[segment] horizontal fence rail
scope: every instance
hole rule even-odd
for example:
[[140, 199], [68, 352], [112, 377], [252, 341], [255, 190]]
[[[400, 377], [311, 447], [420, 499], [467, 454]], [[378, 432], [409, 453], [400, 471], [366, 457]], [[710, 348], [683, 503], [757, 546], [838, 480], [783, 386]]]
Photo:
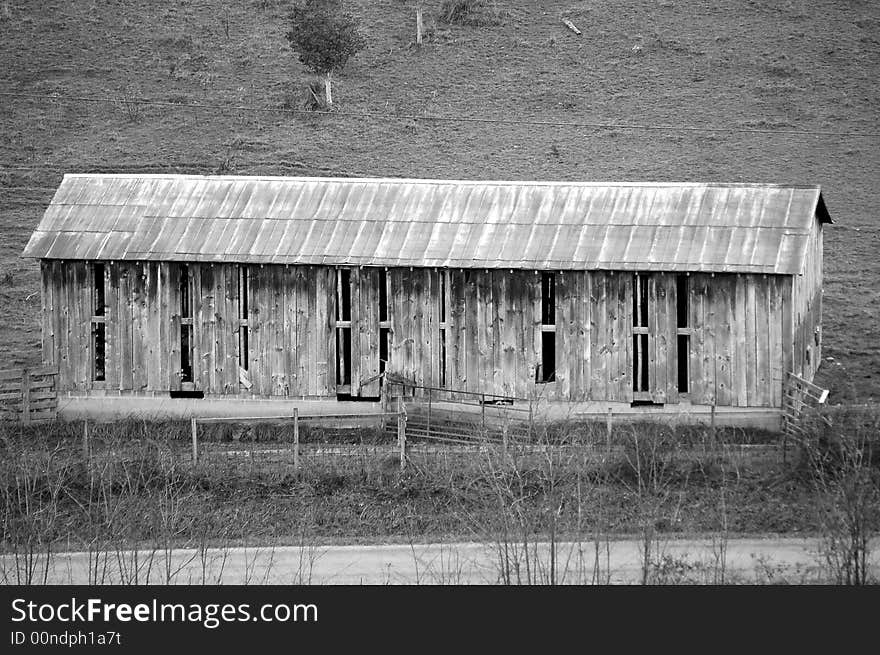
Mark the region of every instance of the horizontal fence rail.
[[57, 415], [58, 401], [56, 387], [57, 368], [45, 366], [41, 367], [5, 370], [0, 371], [0, 419], [5, 420], [20, 421], [26, 424], [54, 420]]

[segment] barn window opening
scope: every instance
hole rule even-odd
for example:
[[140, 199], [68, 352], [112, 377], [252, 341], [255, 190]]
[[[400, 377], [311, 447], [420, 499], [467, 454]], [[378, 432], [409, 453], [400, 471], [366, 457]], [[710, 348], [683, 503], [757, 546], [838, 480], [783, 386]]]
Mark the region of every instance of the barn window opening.
[[536, 380], [541, 383], [555, 382], [556, 358], [556, 334], [555, 317], [556, 311], [555, 288], [555, 275], [551, 272], [546, 272], [541, 274], [541, 312], [542, 318], [541, 333], [541, 363]]
[[240, 368], [245, 371], [249, 371], [249, 293], [248, 270], [247, 266], [238, 266], [238, 322], [239, 326], [238, 341], [238, 361]]
[[689, 354], [690, 344], [689, 305], [689, 278], [685, 275], [678, 275], [676, 279], [677, 336], [677, 384], [679, 393], [687, 393], [689, 389]]
[[[379, 271], [379, 369], [380, 375], [385, 373], [387, 369], [390, 349], [391, 329], [391, 324], [389, 318], [390, 279], [387, 273], [387, 269], [383, 268]], [[380, 379], [380, 385], [384, 385], [384, 375]]]
[[106, 326], [105, 303], [105, 276], [103, 263], [95, 263], [93, 267], [93, 302], [91, 322], [93, 362], [93, 371], [92, 380], [97, 381], [105, 381], [106, 367]]
[[336, 378], [337, 387], [348, 387], [348, 389], [342, 389], [339, 393], [350, 393], [351, 377], [351, 271], [347, 269], [337, 269], [336, 284]]
[[633, 392], [638, 393], [649, 392], [648, 301], [648, 275], [636, 273], [633, 277], [633, 306], [632, 310], [633, 324], [633, 372]]
[[184, 264], [180, 269], [180, 282], [179, 287], [180, 309], [180, 342], [181, 364], [181, 383], [193, 383], [193, 349], [194, 345], [193, 332], [193, 314], [190, 271], [189, 266]]

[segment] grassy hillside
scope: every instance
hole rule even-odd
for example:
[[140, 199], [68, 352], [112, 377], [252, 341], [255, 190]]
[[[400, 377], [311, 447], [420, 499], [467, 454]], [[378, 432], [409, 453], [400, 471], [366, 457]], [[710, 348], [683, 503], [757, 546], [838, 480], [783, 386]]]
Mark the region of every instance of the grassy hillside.
[[[331, 117], [285, 111], [302, 108], [308, 76], [284, 40], [286, 2], [265, 0], [225, 3], [218, 0], [49, 2], [0, 1], [0, 90], [42, 98], [0, 97], [0, 295], [3, 368], [39, 361], [39, 290], [36, 264], [18, 257], [63, 172], [121, 170], [520, 179], [772, 182], [821, 184], [835, 224], [826, 231], [825, 356], [822, 377], [840, 400], [880, 397], [880, 227], [873, 200], [878, 181], [879, 137], [851, 135], [880, 132], [880, 5], [866, 0], [804, 2], [727, 0], [586, 2], [487, 1], [481, 25], [448, 25], [440, 20], [441, 1], [423, 2], [429, 37], [422, 49], [414, 48], [414, 3], [395, 0], [350, 2], [369, 37], [369, 45], [336, 80], [333, 94], [339, 110]], [[439, 117], [568, 123], [553, 125], [435, 119]], [[584, 123], [666, 126], [676, 129], [596, 128]], [[583, 31], [580, 37], [562, 25], [567, 17]], [[144, 106], [139, 97], [164, 104]], [[101, 101], [65, 100], [73, 95]]]

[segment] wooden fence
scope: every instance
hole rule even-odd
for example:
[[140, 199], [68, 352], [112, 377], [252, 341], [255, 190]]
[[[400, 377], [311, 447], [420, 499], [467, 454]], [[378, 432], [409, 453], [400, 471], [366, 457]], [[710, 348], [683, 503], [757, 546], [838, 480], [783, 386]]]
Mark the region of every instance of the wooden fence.
[[0, 420], [18, 420], [24, 424], [55, 420], [57, 413], [57, 398], [56, 385], [57, 367], [42, 367], [6, 370], [0, 371]]
[[798, 437], [805, 436], [804, 420], [810, 416], [817, 416], [818, 409], [824, 406], [828, 397], [828, 391], [790, 372], [786, 376], [782, 406], [783, 416], [783, 431], [787, 436]]

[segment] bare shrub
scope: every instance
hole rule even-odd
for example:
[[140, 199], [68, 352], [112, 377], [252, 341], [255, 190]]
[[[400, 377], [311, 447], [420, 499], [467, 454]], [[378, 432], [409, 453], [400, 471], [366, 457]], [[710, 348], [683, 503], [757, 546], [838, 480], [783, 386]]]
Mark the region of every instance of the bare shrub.
[[826, 416], [814, 422], [811, 433], [802, 443], [802, 463], [816, 492], [816, 507], [821, 534], [819, 551], [831, 579], [838, 584], [851, 585], [863, 585], [871, 582], [870, 559], [872, 540], [880, 534], [880, 444], [877, 437], [880, 426], [880, 416], [853, 411], [839, 413], [832, 417]]
[[128, 122], [135, 123], [139, 121], [142, 117], [143, 102], [139, 87], [128, 85], [114, 98], [114, 105], [119, 112], [123, 115]]

